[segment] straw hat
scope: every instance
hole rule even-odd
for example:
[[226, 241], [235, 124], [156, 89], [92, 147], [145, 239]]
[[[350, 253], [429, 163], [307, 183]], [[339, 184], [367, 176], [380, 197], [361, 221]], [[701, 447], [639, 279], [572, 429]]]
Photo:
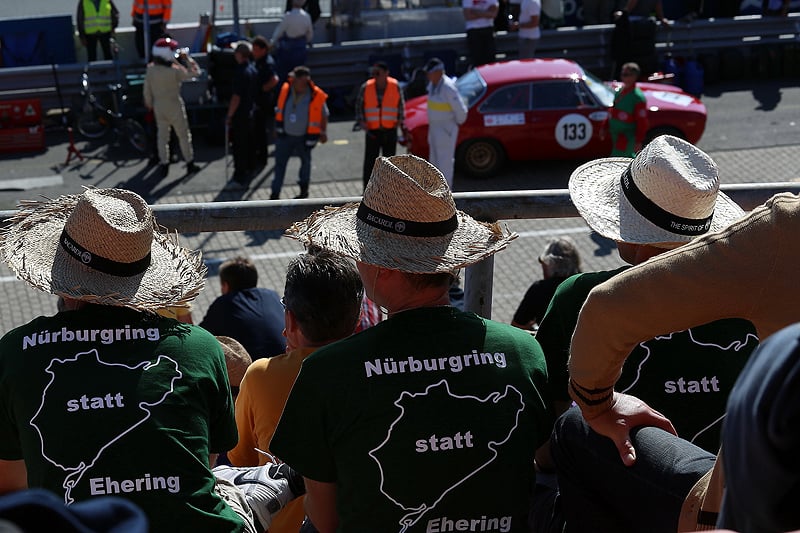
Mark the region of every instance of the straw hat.
[[658, 245], [688, 242], [696, 236], [721, 229], [743, 216], [745, 212], [719, 189], [719, 175], [717, 166], [709, 156], [691, 144], [673, 136], [663, 135], [654, 139], [634, 158], [608, 158], [595, 160], [579, 167], [570, 175], [569, 186], [571, 199], [581, 215], [593, 230], [610, 239], [629, 243]]
[[477, 262], [505, 248], [517, 235], [496, 224], [483, 223], [456, 209], [450, 190], [441, 172], [425, 160], [411, 154], [377, 158], [361, 203], [349, 203], [339, 208], [327, 207], [314, 213], [306, 219], [291, 226], [285, 234], [308, 245], [318, 246], [362, 262], [404, 272], [417, 273], [449, 272]]
[[230, 385], [236, 387], [240, 386], [241, 382], [248, 367], [252, 362], [251, 356], [244, 347], [244, 346], [235, 339], [225, 336], [215, 336], [222, 347], [226, 363], [228, 378]]
[[107, 305], [122, 306], [142, 310], [153, 310], [169, 306], [184, 307], [195, 298], [204, 285], [206, 270], [199, 252], [193, 252], [179, 246], [176, 238], [160, 233], [150, 208], [140, 196], [128, 190], [116, 189], [87, 189], [83, 194], [61, 196], [54, 200], [21, 202], [20, 208], [0, 235], [0, 254], [17, 276], [39, 290], [79, 300]]

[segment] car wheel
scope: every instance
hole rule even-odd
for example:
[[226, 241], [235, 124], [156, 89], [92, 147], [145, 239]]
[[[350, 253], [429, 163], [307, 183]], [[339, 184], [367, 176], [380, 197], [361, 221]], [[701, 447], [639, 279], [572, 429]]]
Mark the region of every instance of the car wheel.
[[644, 141], [644, 145], [648, 144], [655, 138], [662, 135], [670, 135], [681, 139], [686, 141], [686, 137], [683, 132], [676, 128], [665, 126], [654, 128], [647, 132]]
[[472, 177], [481, 178], [487, 178], [493, 176], [503, 165], [506, 159], [506, 155], [502, 147], [498, 142], [488, 139], [476, 139], [465, 142], [459, 147], [456, 157], [456, 163], [459, 168]]

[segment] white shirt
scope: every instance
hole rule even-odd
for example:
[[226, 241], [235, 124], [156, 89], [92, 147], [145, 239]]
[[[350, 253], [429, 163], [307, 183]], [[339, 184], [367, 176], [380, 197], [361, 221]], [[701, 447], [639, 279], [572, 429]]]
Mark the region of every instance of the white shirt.
[[[462, 0], [462, 8], [467, 9], [471, 8], [476, 9], [485, 10], [491, 6], [494, 5], [499, 7], [499, 0]], [[494, 26], [494, 17], [488, 17], [486, 18], [480, 18], [472, 20], [465, 20], [465, 26], [466, 30], [490, 27]]]
[[[530, 22], [533, 17], [541, 17], [541, 4], [540, 0], [522, 0], [520, 9], [519, 22], [521, 24]], [[538, 25], [533, 28], [526, 28], [520, 27], [518, 31], [519, 38], [524, 39], [539, 39], [541, 35], [540, 27]]]
[[305, 35], [307, 42], [312, 42], [313, 38], [313, 24], [310, 15], [301, 8], [294, 8], [290, 11], [286, 12], [278, 26], [276, 27], [272, 36], [272, 42], [276, 42], [284, 35], [289, 38], [297, 38]]

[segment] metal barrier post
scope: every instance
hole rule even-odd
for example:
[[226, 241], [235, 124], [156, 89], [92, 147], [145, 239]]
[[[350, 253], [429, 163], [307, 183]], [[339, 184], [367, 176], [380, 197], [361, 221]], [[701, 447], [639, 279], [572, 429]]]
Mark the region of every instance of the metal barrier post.
[[464, 310], [476, 313], [480, 316], [491, 319], [494, 258], [495, 257], [491, 256], [475, 264], [469, 266], [465, 269]]

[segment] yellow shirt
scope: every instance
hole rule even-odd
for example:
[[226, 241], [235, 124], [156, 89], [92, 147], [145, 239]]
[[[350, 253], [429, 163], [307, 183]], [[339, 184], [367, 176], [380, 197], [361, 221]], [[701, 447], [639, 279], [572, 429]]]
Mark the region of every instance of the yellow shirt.
[[[268, 457], [256, 451], [255, 448], [269, 452], [269, 444], [279, 420], [287, 399], [304, 359], [313, 352], [315, 348], [298, 348], [287, 353], [270, 358], [258, 359], [249, 366], [241, 382], [239, 395], [236, 400], [235, 413], [239, 439], [237, 446], [228, 452], [228, 458], [234, 466], [251, 466], [262, 465], [268, 462]], [[303, 498], [296, 498], [275, 515], [269, 529], [269, 533], [297, 532], [304, 518]]]

